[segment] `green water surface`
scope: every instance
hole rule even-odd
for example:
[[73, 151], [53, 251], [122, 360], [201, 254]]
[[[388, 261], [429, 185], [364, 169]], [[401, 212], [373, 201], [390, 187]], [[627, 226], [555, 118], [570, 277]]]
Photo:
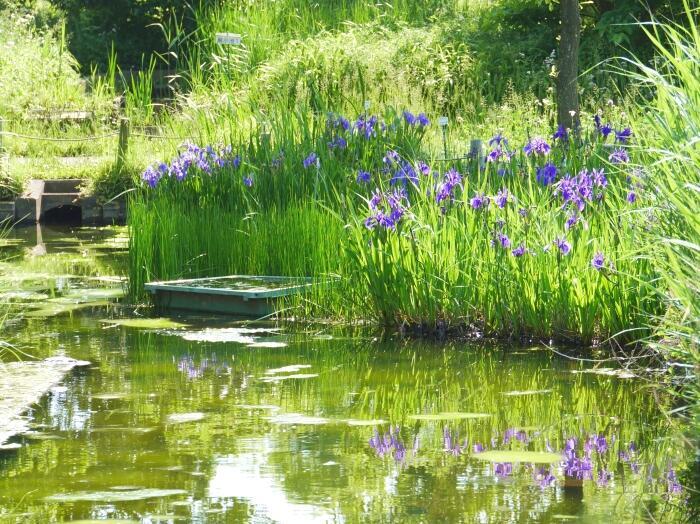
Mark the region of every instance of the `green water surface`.
[[[614, 370], [593, 373], [595, 364], [558, 357], [537, 344], [518, 348], [464, 343], [411, 342], [362, 330], [249, 323], [226, 317], [184, 317], [122, 325], [105, 320], [148, 317], [150, 312], [118, 303], [126, 261], [126, 231], [118, 228], [38, 231], [34, 228], [16, 231], [4, 243], [0, 292], [13, 307], [3, 334], [21, 351], [37, 359], [61, 354], [93, 363], [75, 371], [32, 408], [33, 432], [13, 439], [22, 448], [0, 452], [0, 522], [65, 522], [109, 519], [130, 522], [604, 522], [673, 521], [684, 514], [684, 492], [676, 493], [668, 477], [671, 470], [680, 480], [692, 466], [679, 423], [664, 416], [646, 384]], [[590, 470], [567, 473], [564, 454], [568, 441], [577, 459], [587, 459]]]

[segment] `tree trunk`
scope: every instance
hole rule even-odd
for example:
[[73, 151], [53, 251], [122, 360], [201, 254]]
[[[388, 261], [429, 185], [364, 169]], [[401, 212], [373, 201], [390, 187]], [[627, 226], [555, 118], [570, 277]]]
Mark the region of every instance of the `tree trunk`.
[[557, 114], [558, 124], [574, 130], [578, 129], [580, 121], [579, 116], [578, 79], [578, 60], [581, 25], [580, 13], [578, 0], [561, 0], [561, 32], [558, 62], [557, 97]]

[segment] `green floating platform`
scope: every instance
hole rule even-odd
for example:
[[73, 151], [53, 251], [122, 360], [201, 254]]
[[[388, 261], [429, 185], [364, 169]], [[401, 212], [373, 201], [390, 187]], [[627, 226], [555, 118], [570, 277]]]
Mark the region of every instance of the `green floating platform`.
[[147, 283], [144, 288], [151, 293], [158, 308], [168, 310], [181, 310], [195, 312], [205, 312], [258, 317], [266, 316], [275, 313], [278, 298], [308, 291], [312, 283], [312, 279], [303, 277], [247, 276], [234, 275], [208, 278], [154, 282]]

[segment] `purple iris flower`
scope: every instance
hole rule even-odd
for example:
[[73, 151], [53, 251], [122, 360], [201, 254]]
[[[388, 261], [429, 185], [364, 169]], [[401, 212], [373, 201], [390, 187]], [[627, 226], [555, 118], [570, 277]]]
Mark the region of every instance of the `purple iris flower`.
[[553, 135], [553, 140], [558, 140], [561, 142], [567, 142], [569, 137], [568, 131], [567, 130], [565, 126], [561, 125], [559, 125], [557, 130], [556, 131]]
[[141, 179], [148, 184], [151, 188], [155, 188], [162, 176], [161, 171], [155, 169], [151, 166], [148, 166], [141, 176]]
[[385, 155], [383, 159], [383, 161], [386, 165], [390, 166], [396, 163], [400, 160], [400, 156], [397, 151], [392, 150], [388, 150]]
[[607, 187], [607, 179], [605, 175], [604, 168], [594, 169], [591, 172], [591, 176], [596, 186], [603, 188]]
[[616, 164], [625, 163], [629, 162], [629, 156], [626, 150], [621, 148], [617, 148], [609, 155], [608, 160], [612, 163]]
[[617, 142], [624, 144], [628, 143], [632, 135], [632, 130], [628, 127], [620, 131], [616, 131], [615, 134], [616, 135], [615, 140]]
[[486, 158], [487, 162], [496, 162], [500, 160], [507, 162], [511, 161], [512, 154], [505, 150], [500, 146], [498, 146], [488, 153]]
[[627, 195], [626, 199], [628, 203], [635, 203], [637, 198], [636, 193], [633, 191], [629, 191]]
[[338, 136], [336, 139], [328, 143], [329, 150], [330, 149], [335, 149], [333, 148], [342, 149], [346, 149], [347, 147], [347, 141], [345, 138]]
[[499, 190], [495, 198], [495, 202], [499, 208], [504, 209], [507, 204], [509, 200], [509, 194], [507, 188], [502, 188], [504, 189]]
[[519, 244], [517, 247], [512, 250], [512, 252], [513, 256], [517, 257], [521, 257], [525, 254], [527, 250], [523, 244]]
[[503, 145], [507, 147], [508, 141], [501, 133], [498, 133], [489, 140], [488, 144], [489, 146], [493, 146], [495, 145], [499, 146]]
[[591, 261], [591, 265], [594, 269], [599, 271], [603, 269], [605, 265], [605, 257], [603, 253], [601, 252], [597, 252], [594, 256]]
[[557, 238], [554, 243], [561, 253], [561, 254], [565, 256], [569, 254], [572, 248], [571, 244], [567, 241], [565, 237], [561, 237], [563, 238]]
[[545, 186], [553, 184], [556, 180], [557, 174], [557, 167], [552, 163], [547, 163], [542, 167], [538, 167], [536, 171], [536, 178], [537, 182]]
[[490, 202], [490, 199], [486, 195], [477, 193], [470, 201], [471, 206], [474, 210], [487, 209]]
[[575, 226], [579, 221], [579, 216], [575, 213], [574, 213], [569, 216], [568, 217], [565, 223], [565, 229], [568, 230]]
[[404, 119], [407, 124], [412, 126], [416, 124], [417, 120], [415, 115], [408, 111], [404, 111], [403, 114]]
[[533, 137], [523, 149], [524, 153], [528, 156], [530, 156], [534, 154], [537, 155], [545, 156], [549, 154], [551, 150], [551, 146], [541, 137]]
[[474, 444], [472, 448], [473, 453], [480, 453], [484, 451], [484, 446], [478, 442]]
[[360, 170], [358, 173], [356, 180], [359, 183], [369, 183], [371, 179], [371, 174], [367, 171]]
[[254, 182], [252, 175], [248, 176], [246, 176], [243, 178], [243, 182], [245, 186], [250, 187], [252, 187]]
[[422, 175], [426, 176], [430, 175], [431, 171], [431, 170], [430, 166], [426, 163], [422, 161], [418, 161], [417, 165], [417, 169]]
[[430, 120], [428, 118], [425, 113], [420, 113], [417, 117], [417, 123], [422, 127], [426, 127], [430, 124]]
[[315, 165], [318, 166], [319, 164], [319, 160], [317, 155], [315, 152], [311, 152], [303, 161], [303, 166], [307, 169]]
[[505, 249], [510, 248], [511, 244], [511, 242], [508, 236], [504, 234], [500, 233], [498, 235], [498, 241], [501, 247]]

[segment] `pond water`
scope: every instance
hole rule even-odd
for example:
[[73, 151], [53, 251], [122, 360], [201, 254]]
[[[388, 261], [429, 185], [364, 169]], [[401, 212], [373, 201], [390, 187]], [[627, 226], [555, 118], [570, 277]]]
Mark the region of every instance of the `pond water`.
[[74, 371], [32, 410], [32, 432], [12, 439], [22, 447], [0, 452], [0, 522], [31, 522], [112, 520], [135, 522], [630, 522], [653, 517], [664, 523], [682, 511], [685, 494], [679, 483], [692, 464], [678, 423], [663, 416], [647, 386], [614, 369], [603, 370], [552, 354], [541, 346], [515, 348], [458, 343], [410, 342], [351, 329], [247, 323], [230, 318], [178, 317], [148, 320], [148, 311], [119, 304], [126, 263], [125, 229], [32, 230], [15, 231], [4, 241], [1, 294], [25, 312], [20, 319], [14, 312], [3, 333], [19, 350], [36, 358], [64, 355], [93, 363]]

